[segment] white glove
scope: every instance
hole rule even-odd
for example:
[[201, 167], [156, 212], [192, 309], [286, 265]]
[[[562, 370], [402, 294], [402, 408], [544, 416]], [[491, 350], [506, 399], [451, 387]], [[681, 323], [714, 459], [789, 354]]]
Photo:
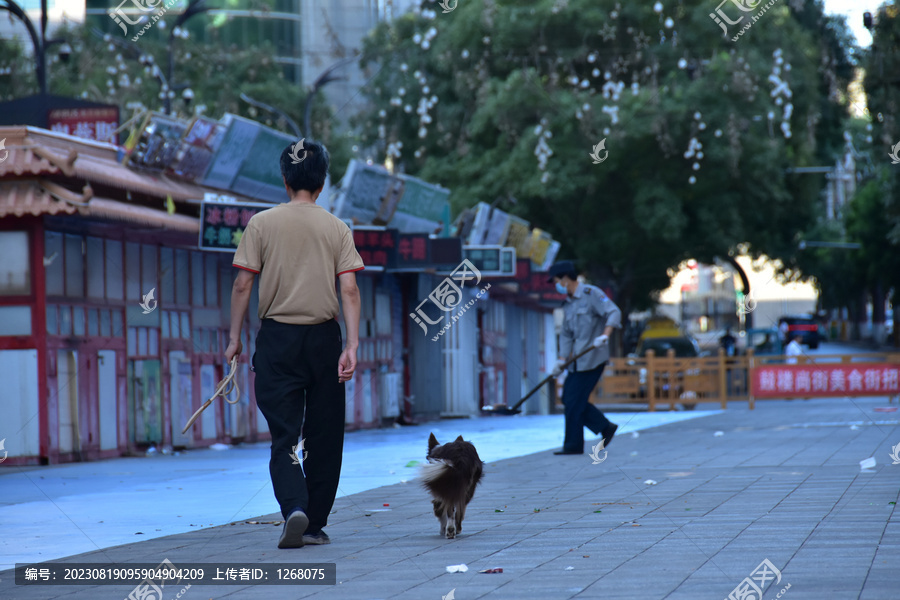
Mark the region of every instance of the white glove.
[[609, 336], [604, 334], [595, 338], [592, 345], [596, 348], [608, 344]]
[[563, 370], [563, 366], [565, 365], [567, 361], [563, 359], [559, 359], [553, 369], [551, 373], [553, 377], [557, 377], [561, 374]]

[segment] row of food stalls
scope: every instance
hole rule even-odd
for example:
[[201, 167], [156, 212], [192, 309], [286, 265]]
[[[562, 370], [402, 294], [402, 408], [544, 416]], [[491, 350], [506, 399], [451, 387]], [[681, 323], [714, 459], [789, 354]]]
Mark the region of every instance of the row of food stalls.
[[[258, 324], [255, 291], [242, 341], [245, 349], [238, 373], [240, 392], [237, 404], [214, 403], [185, 435], [180, 431], [191, 414], [210, 396], [224, 373], [223, 354], [228, 338], [233, 252], [251, 215], [284, 200], [277, 157], [293, 138], [231, 114], [219, 121], [199, 117], [187, 122], [151, 113], [138, 122], [123, 147], [27, 126], [0, 127], [0, 283], [0, 373], [8, 392], [0, 397], [4, 418], [0, 430], [6, 464], [43, 464], [121, 456], [158, 448], [200, 447], [216, 443], [254, 442], [269, 439], [265, 422], [256, 407], [250, 365]], [[402, 415], [409, 420], [478, 415], [481, 406], [516, 402], [524, 391], [541, 380], [555, 360], [556, 339], [552, 311], [563, 299], [546, 280], [546, 270], [560, 247], [546, 234], [483, 202], [450, 222], [449, 190], [353, 160], [340, 186], [323, 193], [320, 202], [349, 224], [367, 268], [359, 274], [362, 308], [358, 374], [347, 387], [347, 429], [382, 426]], [[547, 412], [551, 399], [544, 393], [526, 402], [525, 412]]]

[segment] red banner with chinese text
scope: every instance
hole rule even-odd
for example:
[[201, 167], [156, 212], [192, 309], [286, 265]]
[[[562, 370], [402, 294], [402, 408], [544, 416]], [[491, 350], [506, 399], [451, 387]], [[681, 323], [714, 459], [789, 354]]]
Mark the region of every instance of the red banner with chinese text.
[[758, 398], [790, 398], [844, 396], [875, 396], [900, 394], [900, 365], [887, 364], [842, 363], [821, 365], [809, 364], [767, 365], [754, 369], [751, 384], [752, 395]]
[[50, 130], [85, 139], [116, 144], [117, 143], [115, 131], [119, 124], [119, 109], [115, 106], [84, 108], [52, 109], [48, 111], [47, 123]]

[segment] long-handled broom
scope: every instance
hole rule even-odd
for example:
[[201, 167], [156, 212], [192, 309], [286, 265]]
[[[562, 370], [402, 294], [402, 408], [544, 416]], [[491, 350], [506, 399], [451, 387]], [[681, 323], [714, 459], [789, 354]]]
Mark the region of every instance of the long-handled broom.
[[[539, 383], [529, 392], [518, 401], [512, 408], [505, 405], [497, 405], [482, 407], [481, 410], [484, 415], [514, 415], [521, 412], [519, 407], [529, 398], [533, 395], [549, 381], [556, 378], [552, 373]], [[587, 348], [561, 365], [561, 371], [577, 360], [595, 349], [591, 344]]]

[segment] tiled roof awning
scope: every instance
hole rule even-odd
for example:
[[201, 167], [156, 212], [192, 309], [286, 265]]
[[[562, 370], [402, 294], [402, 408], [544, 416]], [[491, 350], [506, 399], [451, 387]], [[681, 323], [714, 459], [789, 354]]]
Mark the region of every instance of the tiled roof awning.
[[[213, 190], [193, 183], [172, 179], [161, 173], [133, 169], [120, 164], [116, 147], [109, 144], [88, 141], [30, 127], [0, 127], [0, 139], [5, 139], [5, 150], [9, 153], [0, 163], [0, 180], [22, 177], [44, 176], [48, 175], [63, 176], [84, 182], [104, 185], [164, 199], [170, 196], [177, 202], [203, 199], [205, 193]], [[248, 199], [229, 191], [239, 201]]]
[[19, 182], [0, 183], [0, 218], [11, 216], [19, 217], [31, 215], [35, 216], [45, 214], [73, 214], [77, 211], [76, 207], [65, 202], [60, 201], [55, 198], [36, 181], [17, 181]]
[[86, 210], [87, 214], [112, 220], [122, 221], [158, 227], [166, 229], [199, 235], [200, 228], [199, 219], [185, 215], [171, 214], [161, 211], [100, 198], [92, 198]]
[[0, 217], [20, 217], [30, 215], [36, 216], [46, 214], [76, 214], [117, 221], [128, 222], [199, 235], [199, 219], [185, 215], [173, 214], [145, 207], [97, 197], [84, 198], [51, 182], [29, 181], [0, 182]]

